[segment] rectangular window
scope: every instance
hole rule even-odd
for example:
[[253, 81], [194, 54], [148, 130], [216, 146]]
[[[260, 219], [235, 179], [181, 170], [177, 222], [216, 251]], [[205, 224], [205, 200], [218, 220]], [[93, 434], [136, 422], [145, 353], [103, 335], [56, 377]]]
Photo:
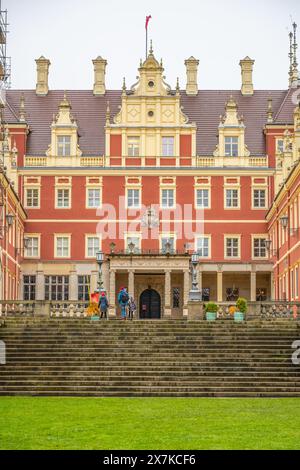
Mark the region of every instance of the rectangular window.
[[254, 238], [253, 241], [253, 254], [254, 258], [265, 258], [267, 254], [266, 251], [265, 239], [263, 238]]
[[198, 189], [196, 190], [197, 206], [199, 208], [208, 208], [209, 206], [209, 189]]
[[90, 281], [90, 275], [79, 275], [78, 278], [78, 300], [81, 301], [89, 301]]
[[92, 188], [88, 189], [88, 203], [87, 207], [90, 208], [99, 208], [101, 204], [100, 197], [100, 189], [96, 188]]
[[126, 252], [129, 253], [139, 253], [140, 251], [140, 237], [136, 236], [132, 235], [134, 236], [127, 236], [126, 239]]
[[140, 154], [140, 141], [139, 137], [128, 137], [128, 156], [134, 157], [138, 157]]
[[25, 301], [29, 301], [36, 300], [36, 276], [32, 275], [24, 275], [23, 278], [23, 298]]
[[71, 154], [71, 137], [69, 136], [58, 136], [57, 143], [57, 155], [60, 156], [70, 156]]
[[172, 304], [173, 308], [180, 308], [180, 288], [176, 287], [173, 288], [172, 297]]
[[39, 207], [39, 189], [37, 188], [27, 188], [26, 191], [26, 207], [31, 208]]
[[39, 237], [33, 237], [27, 236], [27, 245], [25, 251], [25, 257], [30, 258], [37, 258], [39, 255]]
[[295, 269], [295, 298], [298, 298], [299, 296], [299, 270], [298, 265]]
[[100, 242], [99, 237], [94, 237], [90, 236], [92, 237], [87, 237], [87, 257], [95, 258], [96, 256], [97, 251], [99, 251], [100, 247]]
[[45, 276], [45, 300], [58, 301], [69, 301], [69, 276]]
[[277, 139], [277, 145], [276, 149], [277, 153], [282, 153], [284, 150], [284, 140], [282, 139]]
[[139, 208], [140, 204], [140, 190], [138, 189], [127, 189], [127, 207], [130, 208]]
[[226, 189], [226, 208], [238, 208], [239, 206], [239, 190], [237, 189]]
[[172, 189], [163, 189], [161, 192], [161, 207], [164, 208], [173, 208], [174, 206], [174, 190]]
[[56, 257], [62, 258], [66, 258], [70, 256], [70, 241], [69, 237], [57, 237], [56, 240]]
[[168, 253], [174, 253], [175, 249], [175, 241], [174, 237], [170, 236], [162, 236], [161, 241], [161, 251], [163, 254]]
[[70, 206], [70, 190], [68, 189], [57, 189], [57, 208], [69, 208]]
[[225, 137], [225, 156], [235, 157], [238, 156], [238, 137]]
[[239, 256], [239, 238], [226, 238], [226, 257], [229, 258], [238, 258]]
[[166, 157], [173, 156], [174, 156], [174, 137], [162, 137], [162, 156]]
[[253, 207], [256, 208], [265, 208], [266, 206], [266, 190], [264, 189], [257, 189], [253, 190]]
[[197, 240], [197, 251], [200, 257], [205, 258], [209, 257], [209, 244], [210, 240], [209, 237], [199, 237]]

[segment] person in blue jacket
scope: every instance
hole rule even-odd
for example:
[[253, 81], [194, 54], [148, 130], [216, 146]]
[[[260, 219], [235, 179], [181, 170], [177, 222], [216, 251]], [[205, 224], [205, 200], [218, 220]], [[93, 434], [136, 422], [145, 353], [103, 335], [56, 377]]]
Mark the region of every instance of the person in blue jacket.
[[102, 292], [99, 299], [99, 309], [101, 313], [101, 318], [103, 318], [107, 319], [107, 310], [109, 305], [107, 297], [105, 293], [106, 292]]
[[126, 320], [126, 312], [129, 300], [129, 296], [125, 287], [122, 287], [118, 295], [118, 302], [121, 309], [121, 318], [124, 320]]

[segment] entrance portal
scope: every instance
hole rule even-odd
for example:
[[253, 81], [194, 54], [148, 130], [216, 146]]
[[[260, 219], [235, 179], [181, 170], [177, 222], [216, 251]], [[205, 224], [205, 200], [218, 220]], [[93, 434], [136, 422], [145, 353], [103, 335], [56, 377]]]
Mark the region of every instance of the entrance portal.
[[159, 293], [155, 290], [149, 288], [142, 292], [140, 299], [140, 319], [159, 319], [161, 316], [161, 299]]

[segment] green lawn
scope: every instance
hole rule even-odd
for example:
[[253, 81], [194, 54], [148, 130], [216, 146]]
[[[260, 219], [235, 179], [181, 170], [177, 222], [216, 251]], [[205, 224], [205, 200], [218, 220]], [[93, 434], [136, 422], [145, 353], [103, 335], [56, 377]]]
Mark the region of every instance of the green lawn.
[[161, 449], [170, 450], [195, 449], [300, 449], [300, 399], [257, 399], [137, 398], [45, 398], [5, 397], [0, 399], [0, 449], [105, 449], [109, 450], [124, 449]]

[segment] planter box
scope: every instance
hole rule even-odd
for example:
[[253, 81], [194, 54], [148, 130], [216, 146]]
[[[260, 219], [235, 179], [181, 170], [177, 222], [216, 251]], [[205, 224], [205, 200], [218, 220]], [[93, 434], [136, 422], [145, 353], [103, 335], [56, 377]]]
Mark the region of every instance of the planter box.
[[241, 312], [235, 312], [234, 315], [234, 321], [237, 322], [243, 322], [245, 317], [245, 314]]
[[92, 316], [91, 319], [91, 321], [99, 321], [100, 319], [100, 317], [98, 316]]
[[217, 315], [217, 313], [215, 312], [206, 312], [206, 317], [207, 321], [216, 321]]

